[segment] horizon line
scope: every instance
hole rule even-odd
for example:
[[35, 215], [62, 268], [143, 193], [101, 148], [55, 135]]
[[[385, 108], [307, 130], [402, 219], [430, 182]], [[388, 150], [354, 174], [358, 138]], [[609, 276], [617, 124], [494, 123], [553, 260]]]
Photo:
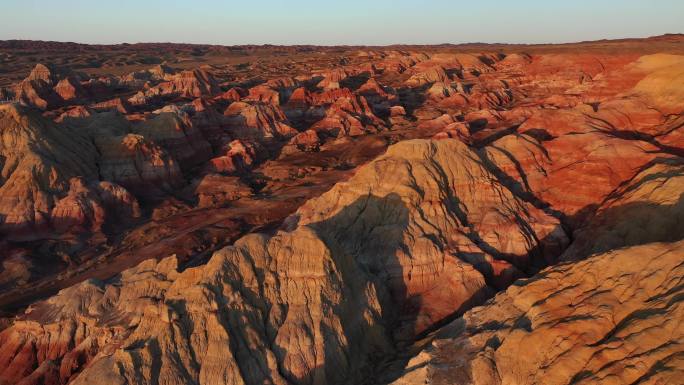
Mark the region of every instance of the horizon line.
[[178, 42], [168, 41], [149, 41], [127, 42], [105, 43], [94, 43], [71, 41], [11, 38], [7, 39], [0, 39], [0, 43], [5, 42], [35, 42], [44, 43], [71, 44], [89, 46], [117, 46], [134, 45], [157, 44], [180, 45], [210, 46], [215, 47], [243, 47], [260, 46], [265, 47], [269, 46], [274, 47], [385, 47], [408, 46], [461, 46], [470, 45], [474, 46], [478, 45], [501, 46], [533, 46], [556, 45], [567, 45], [602, 42], [617, 42], [629, 40], [644, 40], [667, 37], [684, 37], [684, 32], [674, 32], [648, 36], [632, 37], [600, 38], [592, 40], [552, 42], [534, 43], [512, 42], [470, 42], [414, 43], [369, 44], [352, 44], [348, 43], [340, 44], [326, 44], [304, 43], [283, 44], [269, 43], [253, 43], [231, 44]]

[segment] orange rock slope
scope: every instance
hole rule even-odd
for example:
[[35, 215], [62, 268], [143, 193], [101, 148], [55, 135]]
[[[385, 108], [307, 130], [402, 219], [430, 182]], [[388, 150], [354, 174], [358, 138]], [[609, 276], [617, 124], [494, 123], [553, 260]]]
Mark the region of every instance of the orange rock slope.
[[0, 291], [0, 384], [462, 384], [677, 383], [684, 373], [681, 299], [684, 255], [684, 56], [666, 53], [644, 55], [639, 49], [554, 49], [547, 52], [456, 52], [445, 47], [422, 50], [347, 50], [287, 64], [206, 65], [194, 70], [175, 69], [171, 63], [120, 75], [95, 76], [38, 65], [25, 80], [2, 92], [17, 101], [0, 105]]

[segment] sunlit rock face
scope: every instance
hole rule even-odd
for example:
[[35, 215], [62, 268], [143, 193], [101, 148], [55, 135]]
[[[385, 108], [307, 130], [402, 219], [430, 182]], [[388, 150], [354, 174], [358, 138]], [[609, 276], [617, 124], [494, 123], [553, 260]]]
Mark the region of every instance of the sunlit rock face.
[[[681, 289], [684, 230], [683, 57], [654, 51], [664, 43], [656, 38], [632, 43], [619, 42], [524, 53], [409, 47], [396, 50], [288, 47], [241, 48], [173, 46], [167, 63], [153, 55], [126, 56], [145, 47], [129, 47], [103, 56], [102, 69], [122, 66], [113, 74], [96, 76], [33, 61], [0, 95], [11, 102], [0, 104], [0, 373], [0, 384], [459, 384], [676, 383], [682, 375]], [[151, 63], [130, 64], [139, 56]]]

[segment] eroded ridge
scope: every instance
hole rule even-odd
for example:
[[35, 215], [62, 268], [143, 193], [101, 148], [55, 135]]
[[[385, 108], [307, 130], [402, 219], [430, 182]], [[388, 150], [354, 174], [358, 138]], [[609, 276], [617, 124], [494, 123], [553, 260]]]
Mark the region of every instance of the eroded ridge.
[[1, 92], [16, 102], [0, 105], [1, 153], [0, 217], [1, 241], [0, 300], [7, 315], [0, 324], [0, 384], [348, 384], [479, 383], [483, 384], [568, 383], [668, 383], [681, 377], [681, 320], [683, 155], [684, 58], [671, 54], [641, 55], [639, 49], [617, 52], [458, 53], [435, 50], [330, 50], [319, 56], [297, 47], [303, 58], [280, 67], [278, 59], [232, 64], [216, 62], [189, 70], [169, 63], [112, 76], [80, 73], [40, 64], [26, 78]]

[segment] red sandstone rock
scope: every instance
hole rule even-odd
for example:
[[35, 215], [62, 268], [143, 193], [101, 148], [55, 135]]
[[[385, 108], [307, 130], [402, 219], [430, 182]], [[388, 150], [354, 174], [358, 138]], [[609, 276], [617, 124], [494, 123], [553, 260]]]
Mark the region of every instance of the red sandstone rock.
[[188, 98], [194, 98], [204, 96], [211, 96], [216, 95], [219, 91], [219, 87], [217, 82], [209, 72], [198, 69], [190, 71], [183, 71], [170, 77], [168, 81], [163, 82], [149, 90], [148, 93], [152, 95], [167, 95]]
[[243, 184], [240, 178], [215, 174], [208, 174], [200, 180], [194, 190], [194, 194], [198, 197], [198, 206], [203, 208], [206, 207], [219, 207], [228, 203], [239, 199], [242, 197], [249, 197], [252, 193], [251, 189]]
[[135, 132], [149, 139], [165, 148], [179, 163], [181, 169], [186, 169], [197, 165], [208, 160], [212, 156], [211, 146], [200, 129], [194, 126], [192, 121], [186, 112], [179, 111], [161, 112], [147, 120], [137, 124], [132, 128]]
[[336, 69], [322, 74], [323, 78], [317, 85], [320, 88], [324, 90], [333, 90], [341, 88], [339, 83], [350, 75], [346, 70], [342, 69]]
[[280, 96], [279, 92], [267, 85], [261, 85], [249, 89], [248, 94], [245, 98], [246, 101], [260, 102], [268, 104], [279, 105], [280, 103]]
[[[678, 361], [682, 223], [682, 88], [684, 61], [678, 55], [639, 56], [635, 53], [541, 53], [533, 46], [534, 54], [447, 53], [436, 47], [428, 54], [404, 51], [339, 52], [325, 48], [301, 62], [264, 59], [241, 66], [219, 64], [179, 74], [163, 66], [127, 75], [85, 80], [40, 65], [8, 94], [45, 112], [12, 104], [0, 106], [0, 250], [0, 300], [35, 292], [46, 298], [15, 318], [0, 319], [0, 384], [199, 383], [289, 384], [380, 383], [592, 383], [677, 382], [682, 372]], [[184, 255], [143, 263], [104, 283], [90, 279], [50, 297], [44, 294], [75, 277], [118, 272], [130, 258], [164, 257], [180, 249]], [[504, 292], [406, 350], [417, 334], [440, 327], [500, 290]], [[419, 350], [400, 377], [385, 360], [408, 355]], [[218, 234], [239, 234], [257, 226], [266, 232], [237, 240]], [[89, 105], [109, 99], [94, 112], [83, 106], [64, 107], [83, 98]], [[297, 211], [278, 229], [280, 214]], [[404, 140], [415, 137], [432, 137], [439, 140]]]
[[242, 102], [233, 102], [224, 112], [232, 134], [237, 138], [242, 139], [250, 138], [255, 139], [280, 138], [287, 138], [296, 134], [296, 130], [288, 125], [284, 112], [277, 106], [262, 104], [250, 104]]
[[108, 216], [117, 216], [118, 220], [129, 221], [140, 216], [140, 210], [136, 198], [123, 188], [112, 183], [102, 182], [93, 186], [88, 186], [82, 178], [72, 178], [67, 196], [56, 202], [51, 214], [51, 222], [56, 232], [61, 233], [69, 232], [78, 233], [87, 231], [94, 232], [100, 232]]
[[59, 115], [60, 116], [54, 120], [57, 122], [62, 122], [66, 119], [73, 118], [82, 118], [90, 116], [91, 114], [90, 110], [86, 107], [82, 106], [75, 106], [71, 108]]
[[90, 106], [92, 108], [96, 110], [102, 111], [111, 110], [115, 110], [123, 114], [129, 113], [132, 109], [129, 103], [125, 100], [121, 98], [116, 98], [103, 102], [94, 104]]
[[57, 77], [54, 68], [45, 65], [41, 63], [37, 63], [25, 80], [28, 81], [33, 81], [44, 82], [50, 85], [54, 85], [57, 81]]
[[86, 92], [81, 85], [80, 82], [72, 77], [66, 77], [58, 82], [54, 89], [57, 94], [65, 101], [71, 101], [76, 99], [80, 99], [84, 97]]
[[404, 107], [400, 106], [392, 106], [390, 109], [390, 113], [392, 117], [402, 116], [406, 115], [406, 111], [405, 111]]
[[27, 105], [34, 106], [43, 110], [57, 106], [59, 103], [59, 97], [54, 92], [49, 84], [41, 80], [24, 80], [16, 86], [14, 91], [15, 99]]
[[225, 100], [229, 102], [234, 102], [239, 101], [248, 94], [247, 93], [246, 91], [238, 87], [233, 87], [227, 91], [217, 97], [218, 99]]
[[451, 80], [445, 71], [443, 67], [429, 63], [425, 63], [413, 68], [416, 73], [407, 80], [406, 84], [413, 87], [417, 87], [426, 84], [437, 82], [448, 82]]
[[423, 129], [438, 130], [442, 130], [451, 124], [455, 122], [454, 118], [451, 115], [445, 114], [437, 118], [430, 120], [424, 122], [420, 124], [419, 128]]
[[290, 148], [295, 148], [298, 150], [306, 152], [317, 151], [322, 143], [316, 131], [312, 129], [305, 131], [300, 133], [295, 136], [289, 141], [287, 146]]
[[211, 171], [222, 173], [233, 173], [246, 171], [248, 169], [261, 158], [263, 157], [263, 151], [255, 142], [244, 142], [240, 140], [234, 140], [228, 144], [224, 155], [211, 159], [209, 165]]

